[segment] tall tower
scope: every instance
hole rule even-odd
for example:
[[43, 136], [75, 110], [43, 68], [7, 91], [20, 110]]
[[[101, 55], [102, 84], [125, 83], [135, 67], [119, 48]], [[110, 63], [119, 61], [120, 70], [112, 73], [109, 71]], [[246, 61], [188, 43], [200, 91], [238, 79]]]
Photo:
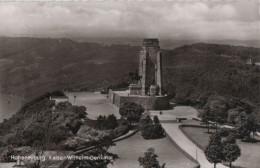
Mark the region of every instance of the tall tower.
[[156, 87], [159, 95], [161, 95], [162, 85], [162, 77], [161, 79], [162, 73], [162, 61], [160, 48], [158, 39], [144, 39], [142, 48], [140, 52], [139, 69], [139, 75], [141, 78], [141, 95], [149, 95], [150, 93], [150, 88], [152, 88]]

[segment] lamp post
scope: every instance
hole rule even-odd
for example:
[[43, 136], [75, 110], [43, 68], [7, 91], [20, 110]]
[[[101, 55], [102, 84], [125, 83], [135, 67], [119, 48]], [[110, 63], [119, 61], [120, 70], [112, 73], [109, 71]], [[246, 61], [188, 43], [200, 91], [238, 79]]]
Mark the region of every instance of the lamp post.
[[197, 153], [197, 145], [196, 147], [196, 161], [198, 161], [198, 159], [197, 156], [198, 158]]
[[76, 95], [74, 95], [74, 104], [75, 106]]

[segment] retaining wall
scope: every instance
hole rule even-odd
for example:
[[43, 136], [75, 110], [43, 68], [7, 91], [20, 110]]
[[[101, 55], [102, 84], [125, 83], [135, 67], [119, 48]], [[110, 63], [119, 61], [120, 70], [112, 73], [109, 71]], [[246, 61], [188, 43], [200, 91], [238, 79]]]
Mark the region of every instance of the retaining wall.
[[142, 105], [144, 109], [151, 110], [160, 110], [169, 109], [170, 105], [169, 104], [169, 100], [167, 96], [121, 96], [111, 90], [109, 90], [109, 96], [108, 96], [112, 103], [119, 107], [125, 103], [128, 102], [134, 102], [134, 103]]

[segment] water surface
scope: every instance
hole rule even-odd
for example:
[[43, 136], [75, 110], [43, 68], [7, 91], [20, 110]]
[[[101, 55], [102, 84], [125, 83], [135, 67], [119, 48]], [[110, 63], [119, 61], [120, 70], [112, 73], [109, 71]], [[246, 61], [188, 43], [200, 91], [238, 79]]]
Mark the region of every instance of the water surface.
[[7, 119], [11, 117], [11, 116], [17, 112], [22, 105], [22, 101], [23, 99], [19, 97], [15, 96], [0, 94], [0, 122], [1, 122], [5, 119]]

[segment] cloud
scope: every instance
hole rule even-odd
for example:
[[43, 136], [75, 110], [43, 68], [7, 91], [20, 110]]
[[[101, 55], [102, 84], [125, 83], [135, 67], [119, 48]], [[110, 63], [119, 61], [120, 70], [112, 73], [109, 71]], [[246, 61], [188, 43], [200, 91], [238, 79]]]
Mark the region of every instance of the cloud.
[[1, 23], [0, 30], [0, 36], [24, 36], [47, 37], [67, 37], [71, 38], [76, 37], [154, 37], [178, 39], [255, 39], [259, 37], [259, 2], [255, 1], [213, 2], [148, 2], [143, 2], [51, 2], [42, 3], [30, 2], [26, 3], [10, 2], [0, 2], [0, 19]]

